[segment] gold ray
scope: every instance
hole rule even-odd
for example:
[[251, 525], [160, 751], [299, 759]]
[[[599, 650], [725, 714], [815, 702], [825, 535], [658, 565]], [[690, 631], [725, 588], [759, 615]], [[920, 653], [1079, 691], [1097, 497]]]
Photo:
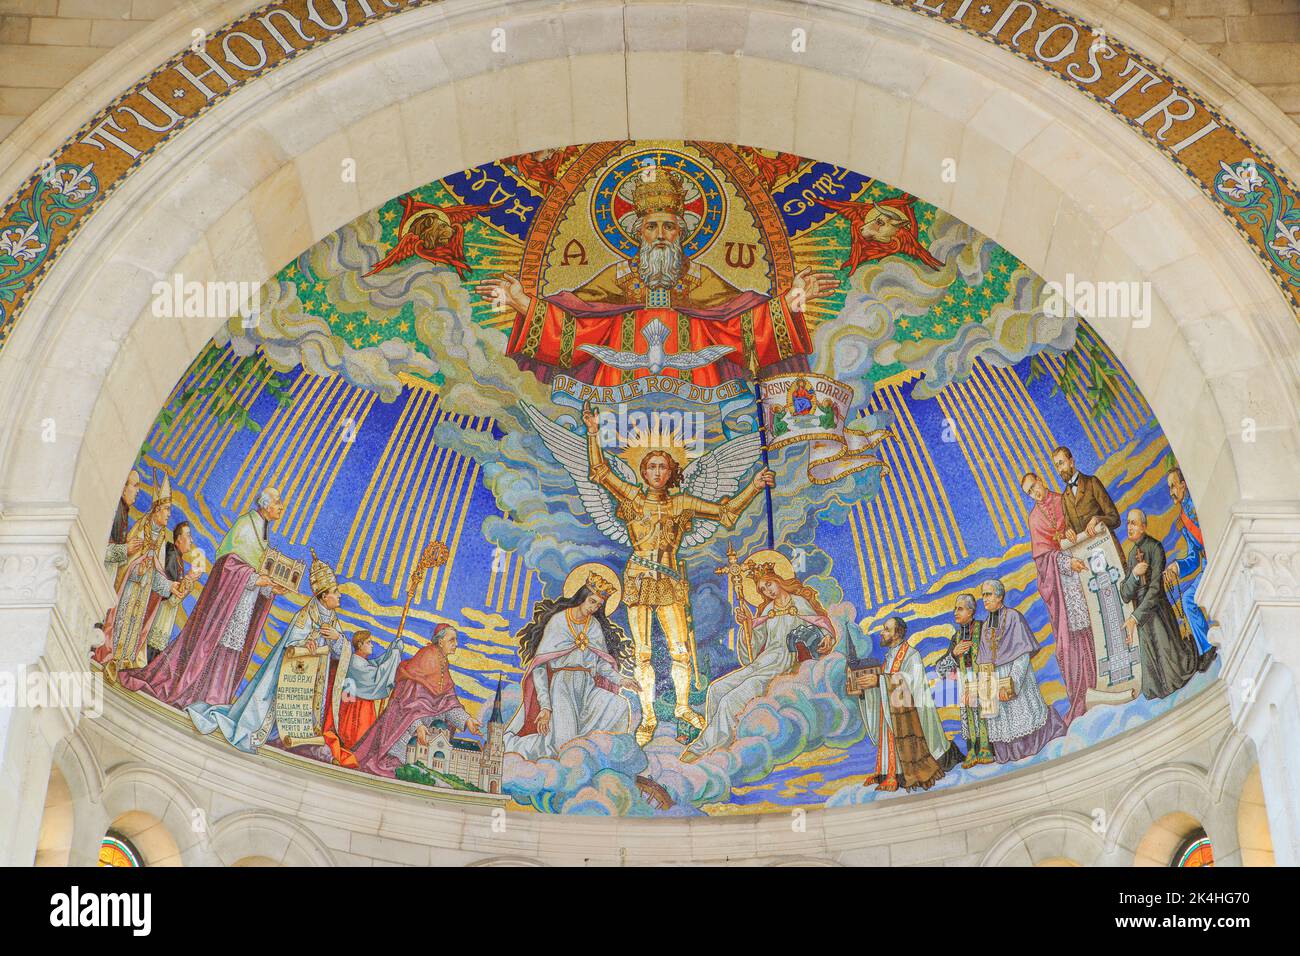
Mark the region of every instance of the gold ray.
[[933, 511], [921, 488], [919, 476], [913, 465], [913, 445], [921, 441], [920, 437], [906, 427], [897, 413], [896, 402], [900, 400], [897, 387], [891, 387], [884, 392], [885, 402], [895, 414], [895, 425], [899, 433], [899, 441], [887, 445], [888, 454], [887, 461], [901, 460], [906, 477], [902, 476], [895, 465], [894, 475], [898, 475], [905, 489], [911, 509], [917, 513], [918, 527], [923, 519], [926, 525], [925, 532], [919, 535], [927, 565], [928, 577], [936, 573], [942, 562], [942, 553], [938, 554], [941, 559], [936, 563], [935, 554], [940, 549]]
[[[920, 431], [900, 387], [894, 387], [896, 398], [895, 411], [900, 412], [907, 421], [912, 434], [918, 436], [914, 446], [916, 451], [924, 458], [925, 468], [921, 469], [932, 498], [937, 495], [942, 501], [944, 512], [938, 523], [949, 552], [949, 563], [954, 563], [960, 558], [966, 557], [967, 550], [943, 481], [928, 450], [927, 444], [920, 436]], [[955, 549], [953, 538], [949, 533], [950, 525], [956, 538]]]
[[1019, 505], [1021, 520], [1020, 531], [1027, 527], [1028, 516], [1019, 479], [1028, 472], [1038, 470], [1031, 450], [1025, 442], [1022, 429], [1017, 427], [1018, 419], [1008, 407], [1003, 397], [996, 388], [991, 386], [983, 372], [982, 363], [976, 362], [975, 372], [971, 377], [975, 389], [986, 402], [985, 409], [997, 416], [993, 427], [1006, 436], [1006, 441], [1003, 445], [1015, 462], [1015, 475], [1008, 474], [1004, 465], [999, 471], [1008, 478], [1007, 484], [1015, 486], [1012, 494]]
[[[364, 531], [359, 541], [356, 536], [359, 528], [364, 528], [371, 512], [371, 503], [376, 489], [381, 488], [387, 472], [387, 467], [412, 408], [412, 403], [408, 401], [404, 404], [394, 428], [390, 433], [385, 444], [385, 448], [378, 463], [372, 472], [370, 481], [358, 507], [346, 539], [343, 552], [347, 557], [348, 563], [347, 574], [353, 577], [364, 546], [365, 540]], [[343, 557], [339, 561], [342, 566]]]
[[949, 386], [936, 396], [946, 416], [956, 427], [958, 444], [976, 481], [980, 488], [985, 507], [1002, 546], [1006, 546], [1008, 539], [1008, 523], [1000, 501], [993, 489], [981, 457], [985, 452], [980, 448], [976, 448], [972, 438], [974, 428], [967, 418], [964, 408], [959, 402], [959, 386]]
[[[228, 423], [223, 437], [219, 445], [211, 455], [207, 456], [205, 467], [194, 483], [194, 487], [205, 487], [217, 462], [221, 460], [230, 442], [238, 431], [233, 422]], [[271, 377], [275, 374], [274, 369], [268, 367], [265, 373], [258, 384], [256, 393], [249, 404], [256, 401], [260, 397]]]
[[424, 408], [432, 398], [428, 393], [419, 392], [407, 398], [410, 414], [404, 420], [398, 436], [398, 442], [394, 457], [390, 459], [388, 473], [384, 480], [384, 490], [376, 505], [370, 520], [371, 526], [361, 572], [363, 578], [373, 580], [376, 550], [383, 536], [381, 532], [391, 507], [394, 495], [400, 485], [399, 475], [409, 464], [411, 449], [423, 419]]
[[[184, 436], [188, 435], [194, 424], [194, 420], [190, 420], [184, 428], [173, 431], [159, 449], [159, 453], [162, 457], [170, 459], [174, 457], [173, 453]], [[224, 369], [227, 379], [233, 372], [233, 367], [225, 369], [227, 357], [223, 355], [211, 366], [196, 385], [196, 389], [208, 383], [219, 371]], [[203, 401], [210, 404], [212, 395], [204, 399], [196, 392], [182, 407], [175, 419], [179, 421], [185, 421], [186, 415], [195, 407], [195, 403]]]
[[[477, 459], [473, 459], [467, 489], [461, 499], [461, 485], [457, 486], [456, 497], [460, 499], [460, 512], [454, 534], [450, 543], [451, 555], [446, 566], [441, 571], [437, 603], [438, 608], [442, 608], [451, 574], [451, 569], [457, 557], [459, 544], [473, 491], [476, 486], [480, 465]], [[491, 419], [476, 419], [475, 431], [483, 431], [491, 427]], [[462, 471], [462, 484], [465, 475]]]
[[[317, 520], [321, 512], [323, 504], [327, 500], [348, 453], [344, 452], [337, 459], [322, 489], [316, 497], [314, 509], [305, 531], [302, 535], [302, 540], [307, 541], [311, 539]], [[378, 397], [375, 393], [368, 393], [362, 400], [363, 406], [354, 417], [355, 426], [353, 430], [354, 436], [359, 435], [362, 426]], [[341, 431], [336, 446], [343, 441]]]
[[[293, 420], [290, 416], [296, 411], [300, 415], [302, 404], [317, 385], [314, 376], [299, 376], [290, 389], [294, 399], [292, 405], [287, 408], [277, 407], [247, 455], [240, 471], [240, 475], [228, 490], [222, 501], [223, 506], [230, 506], [237, 512], [241, 512], [251, 496], [256, 483], [264, 473], [263, 467], [268, 457], [288, 433], [280, 427], [284, 422]], [[249, 467], [249, 459], [253, 459], [253, 465]], [[232, 496], [236, 504], [231, 505]]]
[[386, 580], [392, 581], [392, 596], [397, 599], [402, 587], [401, 575], [393, 571], [411, 566], [411, 557], [417, 541], [417, 527], [427, 507], [434, 473], [442, 451], [432, 439], [438, 424], [445, 416], [439, 400], [436, 396], [432, 400], [433, 404], [429, 428], [430, 442], [426, 451], [426, 460], [421, 469], [422, 474], [416, 482], [414, 492], [410, 499], [413, 508], [409, 508], [404, 521], [398, 530], [396, 543], [389, 553], [389, 563], [384, 572]]
[[367, 395], [366, 391], [358, 388], [349, 388], [339, 419], [330, 430], [330, 437], [321, 453], [322, 467], [314, 468], [314, 476], [301, 495], [305, 505], [287, 531], [287, 535], [300, 544], [310, 539], [303, 533], [309, 519], [309, 515], [320, 508], [322, 498], [326, 496], [347, 452], [338, 453], [346, 432], [342, 425], [351, 419], [354, 426], [352, 431], [354, 440], [359, 426], [356, 417], [357, 409]]
[[[309, 473], [320, 471], [318, 455], [322, 440], [338, 431], [338, 413], [340, 405], [347, 399], [349, 390], [341, 375], [326, 389], [319, 413], [303, 430], [305, 437], [314, 434], [309, 443], [305, 438], [296, 453], [291, 449], [285, 456], [285, 467], [281, 467], [281, 479], [286, 485], [297, 488], [300, 484], [307, 485]], [[310, 508], [310, 499], [304, 494], [297, 494], [290, 499], [283, 522], [286, 529]]]
[[[411, 475], [419, 463], [421, 451], [436, 424], [438, 396], [427, 393], [419, 393], [417, 399], [420, 403], [409, 443], [399, 463], [397, 472], [390, 484], [390, 498], [380, 509], [373, 524], [372, 542], [380, 541], [380, 549], [374, 565], [374, 573], [372, 578], [367, 565], [367, 576], [376, 581], [392, 582], [401, 577], [401, 568], [395, 575], [394, 567], [401, 540], [401, 528], [409, 524], [415, 499], [411, 485]], [[388, 560], [385, 567], [385, 552]]]

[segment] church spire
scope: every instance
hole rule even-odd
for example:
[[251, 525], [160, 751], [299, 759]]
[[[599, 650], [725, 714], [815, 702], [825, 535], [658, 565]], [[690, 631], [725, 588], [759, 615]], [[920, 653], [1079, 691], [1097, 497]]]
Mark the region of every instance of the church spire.
[[503, 723], [502, 708], [502, 676], [499, 672], [498, 680], [493, 707], [489, 721], [489, 723]]

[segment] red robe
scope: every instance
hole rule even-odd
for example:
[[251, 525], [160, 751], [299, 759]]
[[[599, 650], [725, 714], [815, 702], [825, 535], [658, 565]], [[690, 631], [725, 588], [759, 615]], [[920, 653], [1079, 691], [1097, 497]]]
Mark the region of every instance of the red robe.
[[392, 777], [401, 762], [388, 752], [400, 741], [405, 741], [416, 721], [440, 716], [461, 707], [446, 657], [436, 643], [429, 643], [398, 667], [394, 692], [386, 709], [357, 744], [354, 752], [358, 769], [374, 774]]
[[705, 388], [733, 378], [748, 377], [749, 355], [756, 355], [760, 369], [786, 371], [807, 370], [812, 344], [802, 313], [789, 313], [783, 303], [753, 291], [738, 291], [710, 270], [688, 262], [679, 286], [670, 292], [670, 307], [650, 307], [651, 292], [641, 286], [634, 262], [625, 260], [605, 269], [583, 288], [530, 300], [527, 313], [517, 318], [506, 352], [546, 382], [558, 371], [603, 388], [650, 374], [645, 367], [629, 373], [602, 363], [582, 350], [581, 345], [600, 345], [624, 352], [646, 351], [642, 329], [657, 318], [672, 330], [665, 350], [670, 354], [683, 350], [696, 351], [711, 345], [731, 346], [731, 354], [707, 366], [689, 371], [665, 369], [662, 375], [683, 378]]
[[329, 679], [325, 696], [326, 706], [322, 733], [337, 763], [342, 766], [354, 768], [358, 765], [353, 749], [378, 719], [383, 701], [344, 697], [340, 700], [338, 725], [335, 724], [332, 705], [335, 682], [338, 678], [338, 660], [331, 660]]

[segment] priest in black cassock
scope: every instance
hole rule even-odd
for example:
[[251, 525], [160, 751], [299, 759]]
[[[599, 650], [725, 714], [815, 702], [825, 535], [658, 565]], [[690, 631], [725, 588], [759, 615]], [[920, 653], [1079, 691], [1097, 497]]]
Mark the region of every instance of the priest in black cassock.
[[1146, 698], [1156, 699], [1167, 697], [1184, 686], [1198, 670], [1198, 655], [1194, 643], [1181, 636], [1173, 608], [1164, 592], [1162, 579], [1166, 564], [1164, 545], [1146, 532], [1147, 520], [1145, 513], [1133, 508], [1127, 515], [1127, 536], [1130, 542], [1125, 561], [1126, 576], [1118, 585], [1122, 599], [1134, 603], [1134, 611], [1125, 621], [1129, 645], [1138, 644], [1141, 665], [1141, 691]]

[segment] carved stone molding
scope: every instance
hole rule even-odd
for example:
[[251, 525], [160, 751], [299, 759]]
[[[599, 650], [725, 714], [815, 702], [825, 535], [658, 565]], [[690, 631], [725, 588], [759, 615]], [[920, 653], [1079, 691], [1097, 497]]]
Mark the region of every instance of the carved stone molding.
[[1256, 597], [1300, 600], [1300, 539], [1293, 539], [1288, 542], [1273, 542], [1249, 543], [1242, 556], [1241, 564], [1249, 580], [1251, 589]]
[[88, 648], [95, 643], [94, 625], [112, 595], [99, 555], [102, 550], [90, 544], [73, 509], [57, 507], [0, 515], [0, 618], [8, 622], [0, 633], [5, 660], [34, 662], [39, 658], [47, 669], [63, 671], [88, 669]]
[[11, 546], [0, 548], [0, 605], [24, 607], [53, 606], [58, 597], [60, 579], [69, 566], [68, 557], [62, 549], [56, 551]]

